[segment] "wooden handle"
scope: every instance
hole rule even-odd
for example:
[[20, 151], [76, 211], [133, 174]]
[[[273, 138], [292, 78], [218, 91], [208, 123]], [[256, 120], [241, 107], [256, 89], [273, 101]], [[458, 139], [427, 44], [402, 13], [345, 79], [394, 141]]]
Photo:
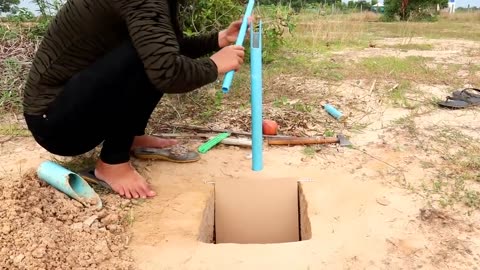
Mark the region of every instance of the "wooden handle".
[[339, 140], [335, 137], [291, 137], [285, 138], [287, 137], [283, 138], [269, 138], [268, 140], [268, 144], [271, 145], [299, 145], [316, 144], [320, 144], [337, 143], [338, 141]]

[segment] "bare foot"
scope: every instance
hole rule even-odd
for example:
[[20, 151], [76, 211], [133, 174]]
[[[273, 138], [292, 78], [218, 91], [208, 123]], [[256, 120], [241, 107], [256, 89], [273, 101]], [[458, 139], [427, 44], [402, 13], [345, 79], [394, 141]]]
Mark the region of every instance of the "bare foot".
[[164, 148], [172, 146], [178, 144], [178, 141], [173, 139], [165, 139], [153, 136], [145, 135], [141, 136], [136, 136], [132, 145], [132, 149], [139, 147], [156, 148]]
[[99, 160], [96, 165], [95, 172], [95, 176], [109, 184], [114, 191], [127, 198], [143, 198], [152, 197], [156, 195], [156, 194], [149, 186], [144, 178], [133, 168], [129, 162], [120, 164], [111, 165], [103, 162]]

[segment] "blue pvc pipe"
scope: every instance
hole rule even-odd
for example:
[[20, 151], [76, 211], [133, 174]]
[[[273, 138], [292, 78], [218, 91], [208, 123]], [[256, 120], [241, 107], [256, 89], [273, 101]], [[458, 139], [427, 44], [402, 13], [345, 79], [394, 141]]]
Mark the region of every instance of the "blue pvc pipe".
[[102, 202], [100, 198], [96, 192], [92, 189], [84, 179], [75, 173], [63, 167], [58, 164], [51, 161], [46, 161], [40, 164], [37, 170], [37, 174], [39, 178], [70, 197], [80, 202], [85, 205], [85, 202], [81, 199], [96, 200], [98, 209], [102, 208]]
[[[236, 45], [243, 45], [246, 33], [248, 26], [248, 19], [251, 15], [252, 14], [255, 2], [254, 0], [249, 0], [247, 6], [242, 22], [236, 42]], [[232, 82], [235, 71], [231, 70], [226, 73], [224, 79], [223, 83], [222, 88], [223, 93], [228, 93]]]
[[250, 41], [251, 45], [251, 104], [252, 128], [252, 170], [259, 171], [263, 169], [263, 158], [262, 153], [263, 149], [262, 110], [262, 23], [260, 20], [259, 25], [259, 31], [255, 33], [252, 25], [250, 29], [251, 33], [251, 37]]
[[333, 106], [329, 104], [325, 104], [324, 107], [325, 110], [332, 116], [336, 119], [338, 120], [344, 115], [334, 107]]

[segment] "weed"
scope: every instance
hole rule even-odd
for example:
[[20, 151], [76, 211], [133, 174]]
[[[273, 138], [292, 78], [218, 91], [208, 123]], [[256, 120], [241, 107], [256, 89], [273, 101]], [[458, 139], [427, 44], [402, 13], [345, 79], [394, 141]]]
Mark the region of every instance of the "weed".
[[8, 136], [12, 136], [16, 137], [21, 136], [29, 136], [30, 134], [29, 130], [22, 128], [19, 125], [15, 124], [2, 124], [4, 123], [0, 124], [0, 135]]
[[303, 154], [304, 154], [309, 157], [314, 157], [316, 153], [316, 149], [310, 146], [308, 146], [303, 149]]
[[415, 114], [411, 113], [409, 115], [399, 118], [393, 121], [394, 124], [400, 126], [403, 130], [407, 130], [408, 132], [411, 136], [415, 136], [418, 134], [418, 130], [414, 120], [415, 116]]
[[464, 196], [463, 198], [465, 203], [468, 207], [475, 208], [480, 208], [480, 193], [477, 191], [467, 190], [466, 192], [465, 190]]
[[332, 137], [335, 136], [335, 132], [332, 130], [327, 129], [326, 131], [325, 129], [324, 136], [328, 137]]
[[312, 112], [313, 109], [312, 106], [309, 105], [304, 103], [299, 102], [297, 103], [296, 103], [292, 105], [294, 109], [300, 112], [308, 112], [306, 113]]
[[11, 40], [19, 37], [20, 33], [19, 33], [16, 31], [15, 31], [9, 27], [1, 25], [0, 26], [0, 34], [1, 40]]
[[430, 138], [431, 145], [427, 146], [429, 150], [441, 156], [443, 161], [440, 168], [437, 169], [435, 179], [432, 183], [432, 188], [426, 191], [437, 195], [438, 201], [442, 207], [453, 206], [458, 203], [462, 203], [468, 207], [473, 208], [480, 208], [480, 197], [478, 191], [474, 191], [471, 186], [477, 183], [479, 176], [478, 172], [480, 167], [480, 144], [472, 138], [467, 136], [458, 130], [451, 128], [440, 127], [433, 130], [436, 135]]
[[283, 96], [281, 97], [275, 98], [274, 103], [273, 101], [273, 106], [279, 108], [285, 106], [289, 104], [288, 99], [287, 97]]

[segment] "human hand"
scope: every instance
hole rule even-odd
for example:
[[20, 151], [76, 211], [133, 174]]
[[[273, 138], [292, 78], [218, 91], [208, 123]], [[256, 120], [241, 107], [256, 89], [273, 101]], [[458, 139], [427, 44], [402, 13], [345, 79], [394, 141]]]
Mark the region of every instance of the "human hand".
[[[238, 20], [231, 23], [228, 28], [219, 32], [219, 44], [220, 48], [223, 48], [233, 43], [237, 40], [241, 26], [243, 19], [243, 18]], [[248, 26], [250, 26], [254, 19], [253, 16], [249, 16], [247, 22], [248, 22]], [[248, 36], [247, 34], [246, 37]]]
[[222, 74], [232, 70], [238, 71], [238, 70], [244, 61], [244, 46], [231, 45], [224, 48], [219, 51], [210, 57], [217, 67], [218, 73]]

